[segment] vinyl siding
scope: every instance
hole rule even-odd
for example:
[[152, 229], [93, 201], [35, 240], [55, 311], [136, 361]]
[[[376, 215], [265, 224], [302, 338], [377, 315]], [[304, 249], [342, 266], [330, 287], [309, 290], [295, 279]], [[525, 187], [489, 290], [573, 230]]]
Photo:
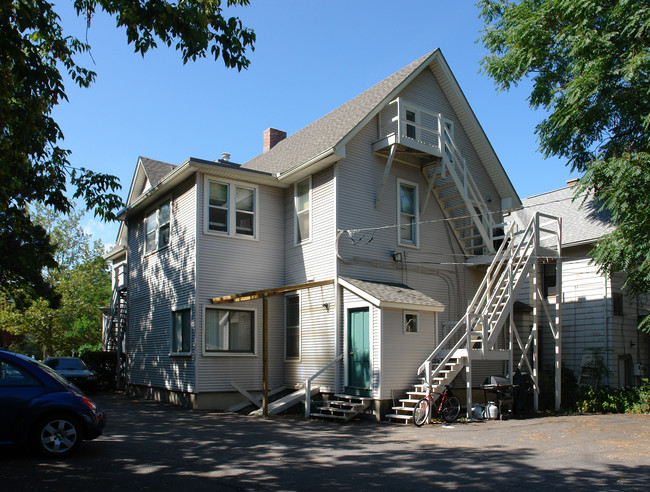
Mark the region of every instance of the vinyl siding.
[[[256, 239], [221, 236], [204, 232], [206, 183], [205, 176], [199, 173], [197, 179], [199, 191], [196, 204], [197, 214], [198, 241], [196, 254], [198, 259], [197, 304], [196, 314], [197, 342], [198, 391], [232, 391], [231, 382], [236, 382], [249, 390], [260, 390], [262, 386], [262, 327], [263, 315], [262, 300], [251, 301], [215, 306], [210, 303], [212, 298], [239, 293], [284, 286], [283, 236], [278, 232], [283, 230], [283, 189], [264, 186], [257, 187], [257, 197], [258, 229]], [[226, 354], [205, 355], [204, 348], [205, 309], [212, 308], [251, 310], [255, 311], [255, 355]], [[269, 388], [281, 385], [284, 381], [283, 358], [283, 304], [281, 295], [269, 298]]]
[[[170, 243], [166, 248], [144, 255], [144, 216], [129, 217], [128, 238], [129, 255], [128, 328], [126, 336], [126, 351], [128, 359], [128, 383], [179, 391], [193, 392], [196, 388], [194, 362], [192, 357], [170, 356], [171, 346], [171, 311], [174, 306], [192, 306], [192, 333], [196, 335], [196, 328], [194, 302], [196, 221], [195, 210], [196, 191], [194, 180], [187, 180], [170, 195], [171, 201]], [[192, 344], [192, 352], [196, 354], [196, 338]]]

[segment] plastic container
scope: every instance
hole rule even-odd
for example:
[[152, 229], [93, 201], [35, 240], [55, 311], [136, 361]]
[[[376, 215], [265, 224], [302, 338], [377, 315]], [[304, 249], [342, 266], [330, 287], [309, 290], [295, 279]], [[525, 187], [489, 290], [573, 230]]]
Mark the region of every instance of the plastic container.
[[488, 419], [498, 419], [499, 415], [499, 411], [497, 405], [493, 402], [488, 402], [485, 407], [484, 412], [484, 417]]
[[475, 419], [482, 419], [484, 415], [484, 409], [483, 405], [478, 404], [474, 404], [472, 408], [472, 417]]

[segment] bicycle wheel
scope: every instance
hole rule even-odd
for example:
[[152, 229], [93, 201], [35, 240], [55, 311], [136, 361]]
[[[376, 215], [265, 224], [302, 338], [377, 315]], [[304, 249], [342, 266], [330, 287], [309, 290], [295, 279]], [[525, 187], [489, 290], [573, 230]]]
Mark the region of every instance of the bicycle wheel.
[[443, 403], [441, 415], [444, 420], [449, 423], [454, 421], [458, 418], [460, 411], [460, 401], [456, 396], [452, 396]]
[[430, 405], [428, 398], [421, 398], [415, 406], [413, 412], [413, 421], [415, 425], [419, 427], [429, 420]]

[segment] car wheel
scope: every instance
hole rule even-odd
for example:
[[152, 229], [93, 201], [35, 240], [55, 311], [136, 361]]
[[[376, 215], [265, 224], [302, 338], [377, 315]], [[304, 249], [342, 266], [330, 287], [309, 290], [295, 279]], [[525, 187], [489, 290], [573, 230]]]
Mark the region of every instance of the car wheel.
[[34, 448], [39, 454], [49, 457], [63, 457], [68, 455], [75, 451], [81, 443], [82, 439], [81, 428], [76, 419], [66, 414], [57, 414], [41, 420], [36, 426], [33, 435], [33, 442]]

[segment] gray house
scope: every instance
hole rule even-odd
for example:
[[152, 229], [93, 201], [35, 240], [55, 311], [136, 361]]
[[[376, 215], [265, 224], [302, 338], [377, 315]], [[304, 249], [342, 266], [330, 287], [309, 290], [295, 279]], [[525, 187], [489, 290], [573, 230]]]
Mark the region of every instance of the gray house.
[[[560, 303], [563, 330], [561, 348], [563, 364], [572, 372], [581, 384], [602, 384], [617, 387], [641, 385], [641, 377], [648, 377], [650, 365], [650, 343], [648, 335], [636, 329], [639, 323], [650, 310], [647, 296], [633, 297], [623, 293], [624, 274], [619, 273], [610, 278], [598, 272], [598, 267], [588, 258], [589, 251], [600, 238], [614, 230], [614, 226], [608, 214], [599, 210], [592, 197], [588, 196], [574, 200], [574, 186], [578, 180], [571, 180], [568, 187], [523, 199], [523, 209], [512, 213], [512, 219], [522, 228], [535, 213], [540, 212], [560, 217], [562, 221], [561, 293], [557, 288], [556, 281], [557, 261], [550, 261], [539, 266], [539, 295], [550, 302], [549, 312], [540, 312], [540, 323], [545, 324], [556, 317], [556, 303]], [[540, 339], [539, 367], [544, 372], [553, 367], [553, 345], [547, 336]], [[594, 382], [593, 359], [601, 359], [603, 365], [602, 380]], [[530, 289], [523, 288], [519, 300], [525, 303], [530, 302]], [[532, 324], [530, 313], [525, 324]]]
[[233, 164], [226, 153], [216, 162], [191, 158], [177, 166], [145, 158], [138, 159], [116, 247], [109, 255], [114, 267], [114, 297], [105, 325], [106, 349], [120, 349], [126, 356], [126, 382], [131, 392], [199, 408], [228, 408], [248, 395], [282, 389], [342, 395], [381, 415], [408, 422], [425, 380], [437, 388], [454, 381], [471, 409], [473, 391], [489, 374], [512, 374], [515, 365], [536, 375], [537, 353], [517, 333], [516, 295], [537, 264], [559, 256], [559, 243], [541, 248], [539, 235], [560, 239], [559, 221], [542, 227], [539, 216], [531, 216], [527, 230], [516, 232], [504, 223], [504, 212], [521, 206], [521, 202], [439, 49], [415, 61], [292, 136], [271, 128], [264, 133], [264, 152], [242, 165]]

